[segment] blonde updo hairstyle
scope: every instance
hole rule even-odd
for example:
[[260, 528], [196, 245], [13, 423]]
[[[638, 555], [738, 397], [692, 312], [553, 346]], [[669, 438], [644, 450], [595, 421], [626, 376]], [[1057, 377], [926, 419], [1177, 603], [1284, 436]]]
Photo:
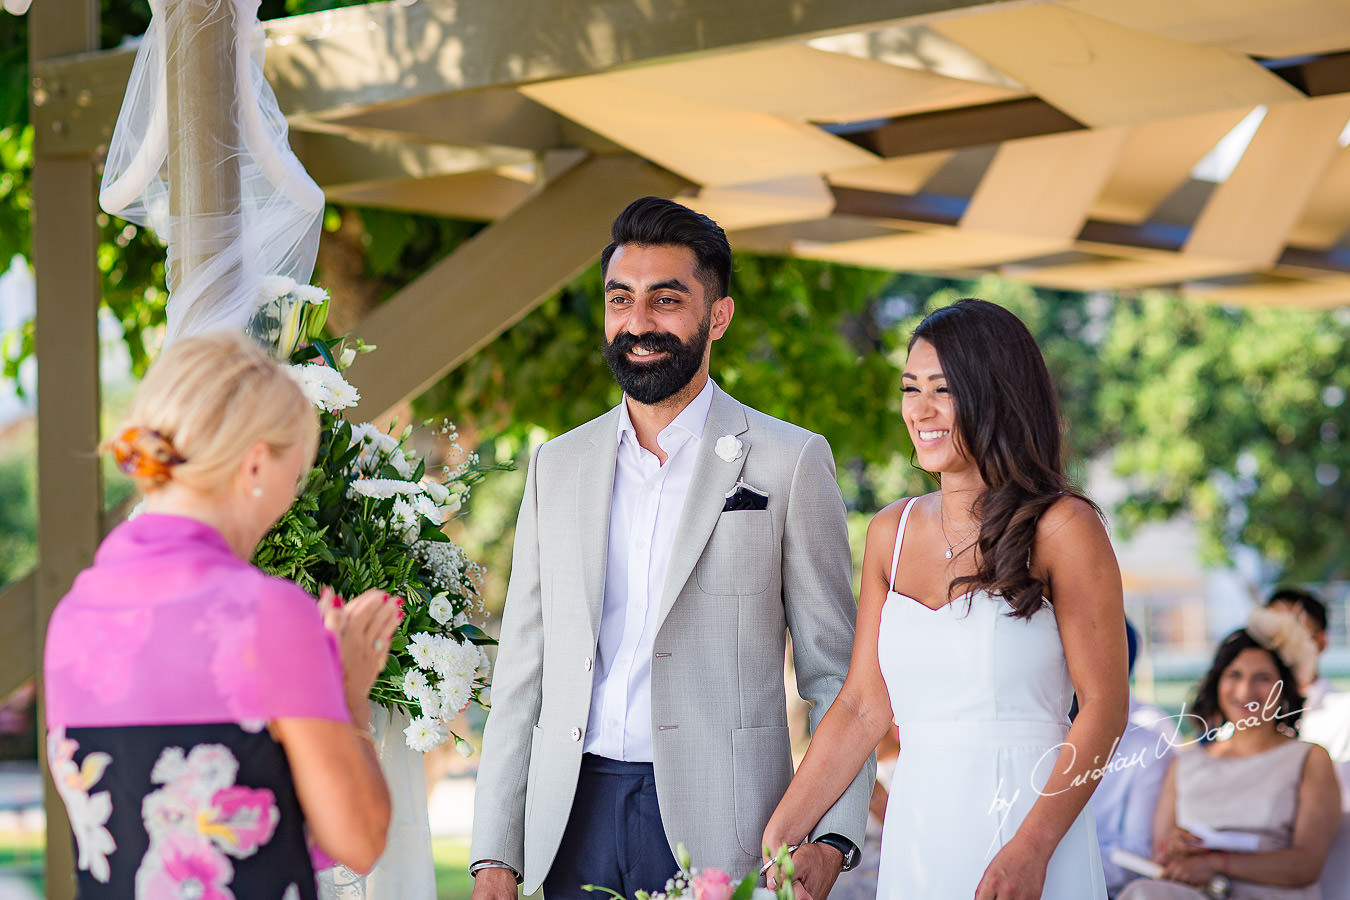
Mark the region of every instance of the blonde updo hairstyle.
[[181, 340], [168, 347], [151, 367], [138, 388], [116, 437], [105, 442], [102, 448], [113, 453], [121, 470], [133, 478], [142, 494], [152, 492], [171, 481], [209, 494], [227, 486], [250, 447], [263, 440], [274, 454], [283, 454], [299, 443], [304, 445], [306, 459], [313, 459], [320, 431], [316, 412], [296, 382], [254, 342], [238, 333], [217, 333]]

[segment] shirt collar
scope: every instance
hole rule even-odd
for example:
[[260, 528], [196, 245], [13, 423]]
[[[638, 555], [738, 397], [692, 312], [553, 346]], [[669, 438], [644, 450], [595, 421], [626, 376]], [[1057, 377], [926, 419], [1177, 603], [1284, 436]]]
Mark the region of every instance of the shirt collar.
[[[699, 393], [656, 438], [665, 449], [665, 438], [672, 436], [675, 432], [680, 431], [695, 439], [701, 438], [710, 412], [715, 386], [710, 376]], [[623, 445], [625, 434], [636, 443], [636, 433], [629, 414], [625, 395], [619, 406], [619, 419], [617, 427], [617, 437], [619, 444]]]

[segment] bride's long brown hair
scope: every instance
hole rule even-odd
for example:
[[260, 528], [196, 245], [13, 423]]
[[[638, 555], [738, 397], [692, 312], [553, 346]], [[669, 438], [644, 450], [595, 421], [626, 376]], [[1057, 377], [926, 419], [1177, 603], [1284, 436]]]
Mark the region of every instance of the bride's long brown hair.
[[1022, 322], [1008, 310], [984, 300], [967, 298], [932, 312], [917, 326], [908, 347], [921, 339], [934, 346], [952, 398], [961, 449], [976, 466], [987, 489], [975, 502], [973, 513], [981, 522], [976, 548], [976, 573], [952, 579], [950, 596], [981, 590], [1000, 595], [1012, 608], [1011, 616], [1028, 619], [1041, 608], [1047, 586], [1029, 571], [1039, 517], [1064, 494], [1092, 503], [1072, 486], [1063, 470], [1062, 424], [1057, 396], [1036, 341]]

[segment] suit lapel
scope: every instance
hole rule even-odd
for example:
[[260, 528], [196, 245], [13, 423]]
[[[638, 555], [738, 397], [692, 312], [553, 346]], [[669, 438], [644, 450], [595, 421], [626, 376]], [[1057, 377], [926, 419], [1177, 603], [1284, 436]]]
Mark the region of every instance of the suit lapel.
[[604, 598], [608, 540], [610, 528], [610, 513], [616, 468], [618, 411], [617, 407], [598, 420], [590, 436], [592, 452], [577, 460], [576, 501], [578, 535], [582, 550], [581, 559], [586, 605], [593, 636], [598, 637]]
[[[698, 454], [669, 562], [666, 581], [662, 592], [658, 623], [663, 622], [699, 560], [721, 513], [725, 497], [739, 478], [751, 446], [744, 436], [748, 426], [743, 407], [714, 384], [714, 396], [698, 450]], [[728, 462], [716, 454], [716, 443], [725, 435], [737, 436], [741, 442], [740, 456]]]

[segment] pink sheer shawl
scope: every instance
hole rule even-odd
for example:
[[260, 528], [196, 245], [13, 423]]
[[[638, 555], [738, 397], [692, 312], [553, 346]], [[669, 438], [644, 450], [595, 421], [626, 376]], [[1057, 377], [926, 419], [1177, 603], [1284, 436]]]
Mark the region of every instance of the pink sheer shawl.
[[267, 576], [233, 555], [221, 534], [206, 524], [184, 517], [146, 513], [115, 528], [101, 544], [92, 567], [81, 573], [52, 616], [47, 633], [44, 667], [48, 728], [239, 722], [252, 730], [278, 717], [351, 721], [344, 700], [339, 656], [334, 638], [323, 625], [314, 599], [291, 582]]

